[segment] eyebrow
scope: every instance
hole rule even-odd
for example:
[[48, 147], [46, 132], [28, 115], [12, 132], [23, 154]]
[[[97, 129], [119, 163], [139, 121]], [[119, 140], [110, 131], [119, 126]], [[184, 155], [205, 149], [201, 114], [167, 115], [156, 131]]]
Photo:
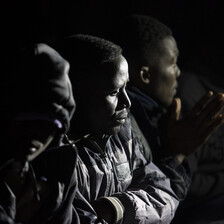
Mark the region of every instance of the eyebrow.
[[122, 84], [124, 85], [119, 85], [115, 87], [116, 86], [111, 86], [111, 88], [106, 90], [105, 93], [109, 93], [114, 91], [118, 91], [117, 90], [122, 88], [125, 87], [125, 89], [127, 84], [130, 80], [129, 79], [124, 83]]

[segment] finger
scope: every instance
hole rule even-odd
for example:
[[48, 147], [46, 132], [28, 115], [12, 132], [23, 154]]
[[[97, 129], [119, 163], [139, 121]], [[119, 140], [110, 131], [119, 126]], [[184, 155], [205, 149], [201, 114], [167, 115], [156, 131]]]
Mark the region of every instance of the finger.
[[181, 102], [180, 98], [175, 98], [176, 106], [176, 120], [179, 120], [181, 109]]
[[220, 114], [214, 119], [213, 120], [204, 131], [204, 132], [201, 133], [202, 139], [204, 139], [204, 142], [207, 141], [211, 134], [215, 132], [214, 131], [218, 129], [220, 126], [224, 124], [224, 115]]
[[198, 116], [197, 121], [197, 123], [207, 122], [207, 123], [211, 121], [214, 118], [220, 114], [220, 113], [224, 108], [224, 94], [220, 93], [217, 93], [210, 102], [209, 102]]
[[173, 124], [178, 120], [179, 120], [180, 113], [181, 109], [181, 102], [180, 98], [174, 98], [173, 102], [171, 106], [169, 115], [168, 120], [168, 125], [172, 125]]
[[190, 111], [187, 115], [189, 117], [194, 117], [202, 111], [205, 106], [209, 101], [213, 95], [213, 92], [212, 91], [208, 91], [208, 92], [201, 97], [201, 98]]

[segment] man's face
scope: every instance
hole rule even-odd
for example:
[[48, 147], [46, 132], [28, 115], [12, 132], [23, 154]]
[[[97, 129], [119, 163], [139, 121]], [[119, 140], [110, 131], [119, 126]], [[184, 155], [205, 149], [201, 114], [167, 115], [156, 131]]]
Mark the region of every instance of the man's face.
[[81, 109], [83, 118], [86, 122], [89, 127], [91, 132], [95, 134], [105, 135], [112, 135], [119, 132], [120, 128], [124, 123], [127, 116], [127, 110], [131, 104], [126, 92], [126, 85], [129, 79], [128, 69], [128, 65], [126, 60], [122, 55], [119, 58], [113, 61], [109, 62], [103, 64], [99, 72], [98, 78], [91, 79], [91, 84], [92, 88], [86, 90], [85, 97], [82, 97], [82, 107]]
[[150, 68], [149, 66], [150, 81], [148, 91], [149, 96], [164, 106], [169, 106], [172, 102], [175, 95], [178, 84], [177, 79], [180, 75], [180, 71], [177, 65], [177, 60], [179, 52], [177, 47], [176, 42], [173, 37], [168, 37], [163, 40], [160, 47], [161, 49], [155, 59], [153, 63]]
[[34, 120], [36, 121], [28, 120], [13, 120], [10, 125], [8, 129], [7, 135], [9, 139], [8, 146], [11, 152], [11, 157], [17, 160], [26, 161], [31, 161], [37, 157], [41, 153], [44, 151], [53, 139], [57, 129], [56, 125], [52, 122], [41, 120]]

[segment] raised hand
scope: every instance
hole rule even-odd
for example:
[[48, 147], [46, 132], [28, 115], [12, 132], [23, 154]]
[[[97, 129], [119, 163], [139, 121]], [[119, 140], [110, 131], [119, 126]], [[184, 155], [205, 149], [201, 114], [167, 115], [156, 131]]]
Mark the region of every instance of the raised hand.
[[181, 108], [181, 102], [179, 98], [175, 98], [172, 105], [169, 113], [167, 125], [165, 129], [165, 133], [163, 137], [164, 143], [166, 147], [170, 154], [174, 155], [178, 160], [181, 163], [185, 157], [193, 152], [207, 141], [210, 136], [220, 125], [224, 123], [224, 117], [221, 113], [224, 108], [224, 94], [220, 93], [215, 94], [211, 91], [207, 92], [182, 119], [179, 119], [180, 112]]

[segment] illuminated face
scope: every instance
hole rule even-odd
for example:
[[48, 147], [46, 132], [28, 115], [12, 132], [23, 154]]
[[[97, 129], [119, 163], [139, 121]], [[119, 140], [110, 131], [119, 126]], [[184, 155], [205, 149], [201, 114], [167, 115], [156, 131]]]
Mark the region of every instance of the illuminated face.
[[169, 106], [172, 102], [175, 95], [178, 84], [177, 79], [180, 75], [180, 71], [178, 66], [177, 65], [177, 61], [179, 52], [176, 43], [175, 39], [172, 37], [168, 37], [164, 39], [163, 39], [160, 45], [160, 49], [161, 49], [158, 53], [158, 54], [153, 61], [153, 64], [149, 66], [150, 81], [148, 89], [148, 95], [158, 102], [159, 103], [165, 106]]
[[83, 97], [82, 109], [82, 116], [85, 121], [89, 126], [91, 132], [97, 133], [101, 135], [112, 135], [119, 132], [120, 128], [124, 123], [127, 116], [127, 111], [131, 104], [126, 92], [126, 85], [129, 79], [128, 69], [128, 65], [126, 59], [122, 56], [121, 56], [115, 60], [105, 63], [101, 66], [100, 73], [97, 79], [91, 79], [92, 90], [86, 90], [86, 96], [88, 97]]

